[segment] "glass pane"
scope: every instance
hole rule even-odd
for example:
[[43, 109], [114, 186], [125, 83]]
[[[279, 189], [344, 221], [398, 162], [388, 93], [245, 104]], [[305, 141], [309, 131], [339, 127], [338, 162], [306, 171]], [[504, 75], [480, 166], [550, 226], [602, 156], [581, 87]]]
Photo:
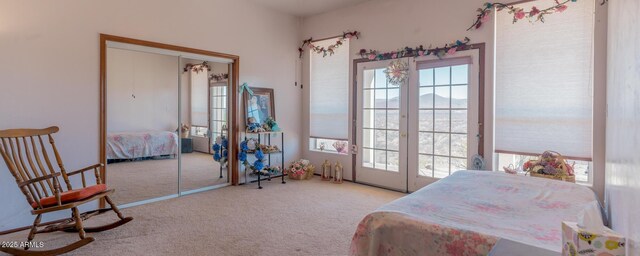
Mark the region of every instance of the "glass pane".
[[386, 108], [387, 106], [387, 90], [385, 89], [376, 89], [375, 92], [375, 108]]
[[464, 85], [460, 86], [452, 86], [451, 89], [451, 108], [467, 108], [468, 106], [468, 87], [467, 85]]
[[433, 177], [433, 156], [421, 155], [419, 155], [419, 176]]
[[386, 129], [386, 110], [374, 110], [375, 116], [375, 121], [374, 128], [385, 129]]
[[435, 126], [434, 130], [436, 131], [445, 132], [449, 132], [450, 120], [450, 116], [449, 110], [436, 110], [435, 113]]
[[363, 127], [366, 128], [373, 128], [374, 126], [374, 110], [363, 110]]
[[382, 130], [375, 130], [374, 135], [375, 133], [375, 143], [374, 147], [377, 149], [385, 149], [387, 148], [387, 144], [386, 131]]
[[386, 170], [386, 151], [382, 150], [375, 150], [374, 156], [375, 160], [374, 158], [375, 165], [374, 168], [379, 169]]
[[374, 84], [374, 70], [363, 70], [363, 88], [373, 88]]
[[434, 136], [435, 148], [434, 147], [435, 154], [448, 156], [449, 154], [449, 134], [437, 134], [437, 132]]
[[363, 167], [372, 168], [374, 167], [373, 163], [374, 155], [374, 151], [370, 149], [363, 149], [362, 164]]
[[446, 86], [447, 87], [435, 87], [435, 108], [450, 108], [450, 87]]
[[433, 110], [419, 110], [419, 130], [422, 131], [433, 131]]
[[467, 161], [466, 159], [452, 158], [451, 159], [451, 173], [462, 170], [467, 170]]
[[433, 94], [434, 88], [432, 87], [423, 87], [425, 88], [420, 88], [419, 95], [420, 93], [419, 100], [419, 108], [423, 109], [425, 108], [429, 109], [433, 108], [434, 104]]
[[393, 129], [397, 130], [399, 129], [400, 119], [400, 111], [398, 110], [388, 110], [387, 113], [387, 123], [388, 129]]
[[435, 71], [435, 85], [449, 85], [450, 83], [450, 67], [443, 67], [441, 68], [436, 68]]
[[374, 146], [374, 135], [373, 130], [369, 129], [363, 129], [363, 147], [369, 148], [373, 148]]
[[401, 99], [400, 96], [400, 89], [398, 88], [394, 88], [396, 89], [388, 89], [387, 94], [387, 108], [399, 108]]
[[375, 72], [375, 87], [378, 88], [385, 88], [387, 87], [387, 83], [386, 74], [384, 73], [384, 69], [376, 69]]
[[466, 158], [467, 156], [467, 135], [463, 135], [453, 134], [451, 136], [451, 156], [463, 157]]
[[374, 108], [374, 90], [363, 90], [363, 108]]
[[397, 172], [399, 171], [399, 153], [397, 152], [387, 152], [387, 170]]
[[433, 154], [433, 133], [429, 133], [421, 132], [419, 134], [419, 143], [418, 145], [419, 153], [429, 154]]
[[468, 127], [467, 120], [467, 110], [452, 110], [451, 113], [451, 128], [452, 132], [468, 133], [467, 132], [467, 125]]
[[419, 70], [419, 85], [422, 86], [432, 86], [433, 84], [433, 74], [434, 70], [432, 69], [421, 69], [423, 70]]
[[464, 64], [466, 65], [452, 66], [451, 69], [452, 74], [451, 76], [451, 80], [452, 78], [451, 84], [467, 84], [468, 82], [468, 65]]
[[399, 151], [399, 145], [400, 139], [399, 132], [397, 131], [387, 131], [387, 139], [386, 137], [387, 145], [387, 149], [392, 150]]
[[435, 169], [435, 173], [434, 177], [437, 178], [443, 178], [449, 175], [449, 169], [450, 165], [448, 157], [439, 157], [435, 156], [434, 159], [435, 165], [434, 163]]

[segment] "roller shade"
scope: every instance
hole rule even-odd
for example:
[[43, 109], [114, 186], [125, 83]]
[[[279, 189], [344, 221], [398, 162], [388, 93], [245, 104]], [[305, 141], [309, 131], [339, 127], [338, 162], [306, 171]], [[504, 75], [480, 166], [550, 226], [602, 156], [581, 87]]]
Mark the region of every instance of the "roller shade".
[[[343, 140], [348, 140], [348, 131], [349, 91], [349, 41], [345, 40], [343, 45], [336, 49], [333, 55], [324, 57], [320, 54], [310, 52], [310, 136], [316, 138], [321, 138]], [[338, 38], [334, 38], [313, 43], [314, 45], [327, 48], [331, 44], [335, 43]]]
[[[544, 23], [539, 22], [531, 23], [523, 19], [513, 25], [513, 15], [506, 11], [498, 12], [496, 19], [496, 76], [495, 99], [495, 144], [496, 152], [538, 154], [546, 150], [555, 150], [566, 156], [588, 160], [592, 158], [593, 72], [594, 10], [595, 4], [593, 0], [583, 0], [567, 4], [569, 8], [564, 12], [547, 15]], [[525, 10], [530, 10], [534, 6], [553, 6], [554, 0], [543, 0], [517, 5]]]

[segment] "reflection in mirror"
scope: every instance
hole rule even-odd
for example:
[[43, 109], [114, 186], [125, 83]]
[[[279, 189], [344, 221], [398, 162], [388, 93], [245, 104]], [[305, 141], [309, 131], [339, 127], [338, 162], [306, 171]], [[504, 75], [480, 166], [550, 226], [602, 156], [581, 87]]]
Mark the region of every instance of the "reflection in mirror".
[[106, 175], [109, 186], [116, 189], [113, 199], [118, 204], [123, 204], [170, 195], [175, 195], [178, 190], [178, 129], [178, 79], [176, 73], [179, 68], [178, 57], [159, 54], [108, 47], [106, 63], [107, 129], [106, 148], [107, 162]]
[[181, 77], [181, 122], [187, 129], [181, 133], [181, 191], [185, 191], [225, 184], [229, 182], [227, 163], [228, 156], [227, 125], [227, 96], [229, 65], [222, 63], [192, 59], [182, 58], [181, 63], [183, 70]]

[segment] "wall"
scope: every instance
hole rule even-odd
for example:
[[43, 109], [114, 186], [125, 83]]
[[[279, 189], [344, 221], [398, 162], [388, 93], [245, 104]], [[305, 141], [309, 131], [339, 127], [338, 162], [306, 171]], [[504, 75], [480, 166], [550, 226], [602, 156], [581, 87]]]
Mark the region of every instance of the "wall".
[[107, 109], [108, 117], [107, 132], [128, 132], [153, 130], [166, 131], [175, 131], [177, 127], [178, 109], [178, 57], [119, 49], [107, 48], [107, 79], [109, 85], [107, 89]]
[[[301, 93], [295, 86], [299, 22], [297, 18], [266, 9], [244, 0], [188, 0], [184, 1], [160, 0], [141, 0], [137, 1], [119, 0], [104, 1], [94, 0], [81, 1], [73, 0], [47, 1], [25, 0], [5, 0], [0, 3], [0, 81], [0, 129], [57, 125], [62, 129], [56, 138], [67, 169], [73, 170], [99, 162], [99, 33], [103, 33], [238, 55], [240, 59], [240, 81], [256, 86], [273, 87], [279, 100], [276, 105], [280, 125], [287, 133], [287, 161], [300, 157]], [[4, 164], [0, 164], [0, 211], [0, 230], [31, 224], [33, 220], [27, 204]], [[69, 216], [66, 211], [57, 214], [45, 215], [43, 221]]]
[[640, 2], [636, 0], [618, 0], [609, 2], [608, 67], [608, 75], [607, 94], [608, 102], [606, 168], [606, 201], [613, 229], [624, 234], [629, 240], [627, 244], [628, 250], [627, 255], [640, 255], [640, 200], [640, 137], [640, 44], [640, 29], [640, 17], [636, 14], [640, 13]]
[[[338, 35], [347, 30], [359, 30], [362, 34], [361, 38], [350, 41], [351, 60], [360, 58], [357, 54], [360, 49], [372, 49], [386, 52], [396, 50], [405, 46], [440, 46], [468, 36], [472, 43], [486, 43], [485, 81], [485, 110], [484, 151], [488, 169], [500, 169], [502, 166], [493, 166], [493, 129], [494, 29], [493, 18], [480, 29], [473, 31], [466, 31], [476, 15], [476, 9], [484, 4], [486, 0], [448, 1], [424, 0], [372, 0], [353, 6], [303, 19], [301, 40], [310, 38], [325, 38]], [[604, 101], [606, 58], [606, 9], [599, 6], [596, 9], [595, 45], [594, 104], [594, 145], [604, 145]], [[351, 179], [352, 173], [351, 157], [310, 151], [308, 144], [308, 114], [303, 119], [303, 156], [317, 165], [328, 159], [333, 162], [338, 161], [345, 162], [345, 179]], [[604, 147], [594, 146], [594, 163], [595, 169], [593, 189], [601, 199], [604, 191]], [[309, 84], [308, 58], [302, 61], [303, 71], [302, 82], [305, 86]], [[303, 101], [308, 103], [309, 91], [306, 86]], [[303, 114], [309, 113], [308, 104], [304, 104]], [[353, 61], [350, 68], [353, 70]]]

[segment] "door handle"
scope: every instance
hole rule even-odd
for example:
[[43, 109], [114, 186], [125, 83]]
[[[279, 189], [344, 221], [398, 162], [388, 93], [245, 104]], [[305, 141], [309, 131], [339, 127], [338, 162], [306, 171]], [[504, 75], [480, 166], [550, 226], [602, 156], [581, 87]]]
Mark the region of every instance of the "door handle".
[[401, 133], [401, 137], [407, 137], [407, 133], [403, 132]]

